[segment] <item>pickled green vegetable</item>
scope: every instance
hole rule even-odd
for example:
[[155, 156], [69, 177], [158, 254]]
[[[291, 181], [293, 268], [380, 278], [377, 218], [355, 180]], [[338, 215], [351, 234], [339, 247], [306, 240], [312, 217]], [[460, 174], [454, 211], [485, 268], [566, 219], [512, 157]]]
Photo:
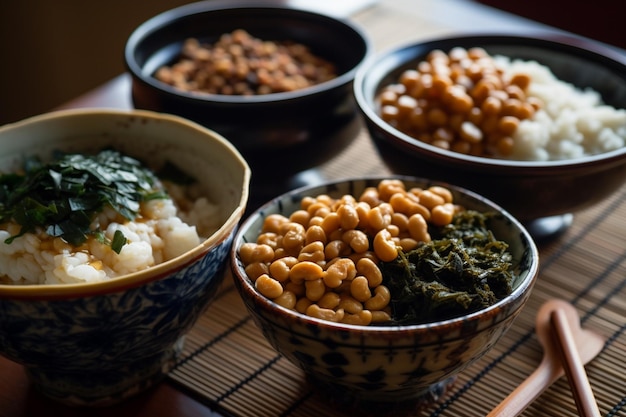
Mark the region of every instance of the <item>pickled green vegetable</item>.
[[508, 251], [508, 244], [495, 238], [488, 226], [492, 214], [468, 210], [456, 215], [452, 223], [442, 228], [431, 230], [432, 241], [424, 244], [409, 252], [401, 252], [395, 261], [382, 263], [379, 265], [392, 296], [391, 301], [393, 324], [417, 324], [437, 321], [457, 317], [490, 306], [512, 292], [511, 255]]

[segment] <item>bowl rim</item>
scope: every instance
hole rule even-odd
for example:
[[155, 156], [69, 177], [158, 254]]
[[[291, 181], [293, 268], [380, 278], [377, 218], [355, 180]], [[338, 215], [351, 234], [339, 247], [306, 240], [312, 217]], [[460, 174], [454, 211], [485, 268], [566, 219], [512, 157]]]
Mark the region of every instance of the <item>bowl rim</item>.
[[[444, 182], [416, 176], [390, 174], [392, 175], [376, 175], [329, 180], [322, 183], [303, 186], [287, 192], [272, 199], [259, 207], [244, 220], [236, 233], [230, 252], [230, 273], [235, 281], [237, 287], [251, 297], [243, 297], [246, 302], [251, 299], [255, 306], [273, 315], [279, 314], [293, 321], [305, 326], [314, 326], [336, 332], [346, 331], [363, 335], [378, 335], [382, 336], [401, 331], [409, 332], [430, 333], [440, 331], [448, 331], [452, 328], [461, 328], [469, 322], [478, 321], [489, 318], [495, 318], [504, 306], [512, 304], [529, 293], [532, 289], [538, 277], [540, 260], [537, 246], [530, 234], [522, 224], [506, 210], [487, 198], [465, 188]], [[438, 321], [409, 325], [395, 325], [391, 326], [371, 325], [365, 326], [340, 323], [336, 323], [308, 316], [280, 305], [259, 293], [255, 288], [253, 283], [242, 270], [238, 255], [239, 245], [244, 242], [243, 236], [256, 218], [273, 206], [282, 206], [281, 201], [290, 200], [297, 195], [305, 195], [311, 190], [344, 183], [366, 181], [379, 181], [384, 179], [397, 179], [422, 182], [432, 185], [441, 185], [482, 202], [499, 213], [519, 231], [524, 240], [528, 242], [529, 255], [532, 261], [527, 274], [517, 287], [507, 296], [488, 307], [466, 315]]]
[[[185, 100], [241, 106], [295, 100], [302, 97], [312, 97], [349, 84], [353, 82], [357, 70], [372, 54], [372, 43], [366, 31], [357, 23], [347, 19], [335, 17], [308, 8], [301, 4], [279, 3], [269, 0], [202, 0], [167, 10], [148, 19], [135, 28], [127, 40], [124, 50], [125, 65], [133, 77], [159, 91]], [[288, 92], [246, 96], [186, 92], [156, 80], [153, 76], [144, 74], [142, 68], [134, 58], [134, 52], [146, 36], [169, 25], [173, 21], [181, 20], [191, 15], [213, 11], [234, 10], [245, 10], [250, 9], [282, 10], [302, 16], [306, 16], [328, 22], [332, 22], [354, 32], [363, 42], [364, 54], [356, 65], [334, 78], [312, 86]]]
[[226, 240], [232, 231], [236, 230], [243, 215], [248, 201], [251, 173], [249, 166], [236, 148], [221, 135], [196, 123], [178, 116], [150, 111], [131, 109], [127, 110], [104, 108], [80, 108], [54, 111], [34, 116], [12, 123], [0, 126], [0, 137], [6, 132], [19, 129], [36, 124], [43, 124], [56, 119], [70, 119], [83, 116], [103, 118], [114, 117], [140, 118], [175, 124], [202, 135], [206, 140], [226, 149], [242, 168], [242, 192], [237, 206], [218, 229], [194, 248], [174, 258], [141, 271], [128, 274], [105, 281], [86, 283], [20, 285], [16, 284], [0, 284], [0, 299], [51, 299], [83, 297], [122, 291], [165, 278], [172, 269], [183, 268], [201, 258], [212, 249]]
[[[556, 169], [565, 170], [569, 169], [576, 170], [583, 167], [604, 166], [612, 162], [616, 163], [626, 155], [626, 146], [602, 153], [567, 159], [541, 161], [509, 160], [468, 155], [443, 149], [420, 141], [396, 129], [382, 120], [365, 96], [365, 84], [372, 70], [392, 57], [405, 51], [429, 45], [435, 45], [440, 42], [463, 41], [475, 41], [479, 43], [496, 43], [501, 45], [509, 41], [522, 45], [545, 47], [552, 49], [559, 48], [567, 54], [580, 56], [586, 59], [595, 58], [595, 62], [609, 65], [614, 68], [619, 68], [626, 74], [626, 56], [607, 46], [593, 40], [572, 35], [539, 30], [530, 33], [521, 34], [514, 32], [480, 32], [460, 33], [411, 41], [388, 48], [370, 57], [357, 71], [353, 85], [353, 91], [358, 108], [365, 117], [366, 123], [374, 125], [376, 129], [384, 131], [394, 144], [410, 152], [416, 150], [428, 157], [444, 163], [463, 163], [481, 165], [487, 169], [499, 170], [506, 168], [523, 172], [529, 175], [543, 175], [543, 171]], [[406, 64], [406, 60], [398, 63], [392, 68]], [[533, 168], [532, 172], [528, 173], [527, 168]]]

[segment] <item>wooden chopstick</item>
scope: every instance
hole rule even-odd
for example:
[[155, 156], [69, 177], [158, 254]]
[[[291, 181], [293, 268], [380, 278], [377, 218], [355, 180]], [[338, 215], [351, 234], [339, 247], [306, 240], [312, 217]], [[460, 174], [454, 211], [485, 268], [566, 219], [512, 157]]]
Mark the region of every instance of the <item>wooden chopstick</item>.
[[565, 312], [561, 309], [557, 308], [551, 312], [551, 324], [555, 331], [555, 336], [556, 342], [563, 367], [572, 390], [578, 411], [581, 417], [600, 417], [600, 412], [586, 373], [575, 344], [568, 322]]

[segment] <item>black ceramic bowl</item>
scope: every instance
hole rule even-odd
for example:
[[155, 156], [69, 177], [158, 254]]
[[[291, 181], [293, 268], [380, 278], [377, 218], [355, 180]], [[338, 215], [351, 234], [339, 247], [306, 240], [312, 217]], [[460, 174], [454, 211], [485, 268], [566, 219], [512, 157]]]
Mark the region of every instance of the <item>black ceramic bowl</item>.
[[467, 36], [457, 36], [418, 42], [395, 48], [379, 55], [360, 68], [354, 82], [356, 100], [365, 119], [372, 139], [385, 162], [394, 173], [423, 176], [455, 184], [476, 191], [499, 204], [525, 223], [533, 235], [539, 238], [561, 230], [572, 219], [572, 214], [604, 199], [624, 184], [626, 177], [626, 147], [600, 154], [573, 159], [546, 161], [518, 161], [471, 156], [438, 148], [415, 139], [386, 123], [377, 113], [375, 98], [382, 87], [396, 81], [404, 69], [413, 68], [431, 51], [437, 49], [448, 51], [454, 47], [482, 47], [489, 53], [527, 60], [534, 60], [549, 67], [558, 78], [581, 88], [591, 87], [601, 94], [604, 102], [618, 108], [626, 108], [626, 57], [613, 50], [593, 42], [562, 35], [518, 36], [514, 35], [476, 34]]
[[[353, 139], [358, 131], [358, 112], [352, 93], [352, 85], [356, 69], [369, 54], [371, 46], [363, 31], [349, 22], [276, 2], [236, 0], [213, 0], [194, 3], [167, 11], [144, 22], [132, 33], [125, 47], [125, 61], [132, 78], [132, 101], [136, 108], [176, 114], [195, 121], [220, 133], [236, 146], [251, 166], [254, 177], [281, 177], [313, 167], [333, 157]], [[192, 36], [203, 42], [213, 43], [223, 34], [232, 32], [237, 29], [244, 29], [257, 39], [277, 41], [293, 41], [308, 46], [312, 53], [333, 63], [337, 68], [338, 77], [308, 88], [290, 92], [251, 96], [207, 94], [200, 95], [184, 92], [157, 80], [152, 76], [158, 67], [176, 62], [184, 40]]]

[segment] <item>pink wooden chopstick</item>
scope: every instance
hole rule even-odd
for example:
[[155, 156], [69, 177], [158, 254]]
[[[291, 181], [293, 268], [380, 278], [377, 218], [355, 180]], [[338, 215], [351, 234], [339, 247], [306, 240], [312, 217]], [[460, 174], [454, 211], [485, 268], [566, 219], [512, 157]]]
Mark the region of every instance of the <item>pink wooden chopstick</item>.
[[600, 412], [583, 365], [581, 360], [567, 320], [566, 313], [561, 309], [555, 309], [551, 314], [551, 323], [555, 333], [555, 338], [562, 364], [568, 379], [579, 413], [581, 417], [600, 417]]

